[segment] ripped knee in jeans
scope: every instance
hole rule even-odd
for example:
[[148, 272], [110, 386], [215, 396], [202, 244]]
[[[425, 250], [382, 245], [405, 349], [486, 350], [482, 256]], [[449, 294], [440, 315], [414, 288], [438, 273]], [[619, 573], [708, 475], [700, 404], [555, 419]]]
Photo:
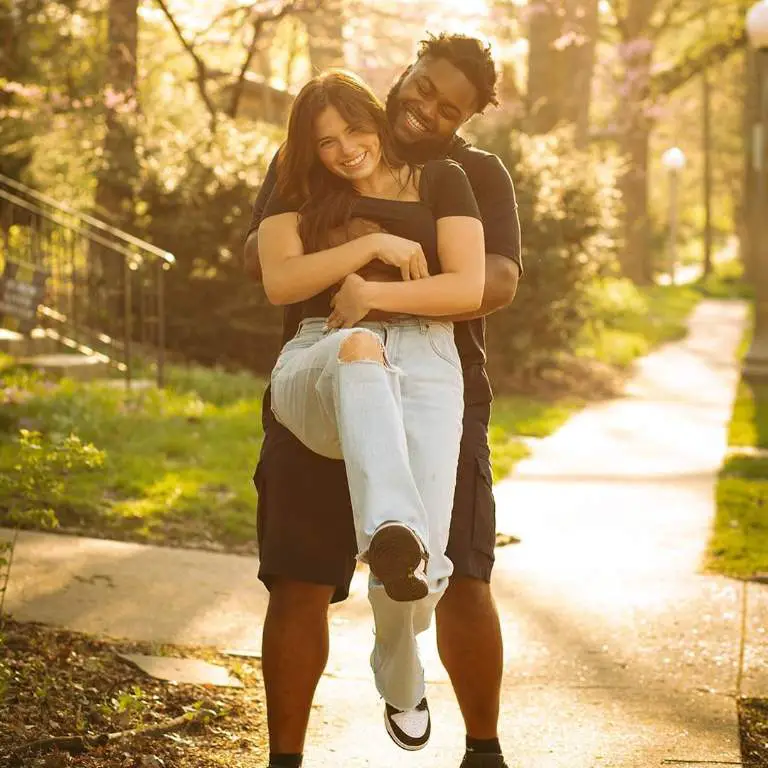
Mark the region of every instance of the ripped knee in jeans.
[[342, 342], [339, 348], [338, 357], [339, 362], [371, 361], [385, 365], [386, 361], [383, 343], [377, 335], [371, 331], [360, 329], [351, 332]]

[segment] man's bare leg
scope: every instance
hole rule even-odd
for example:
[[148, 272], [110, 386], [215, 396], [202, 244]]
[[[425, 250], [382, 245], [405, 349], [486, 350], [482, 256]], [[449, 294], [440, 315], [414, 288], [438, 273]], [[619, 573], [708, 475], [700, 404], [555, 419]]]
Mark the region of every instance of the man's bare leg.
[[438, 604], [436, 614], [437, 641], [440, 657], [450, 677], [464, 720], [468, 737], [479, 740], [490, 740], [498, 737], [499, 702], [503, 667], [502, 635], [496, 606], [488, 583], [475, 578], [453, 577], [444, 595]]
[[275, 754], [302, 754], [312, 702], [317, 684], [325, 668], [328, 657], [328, 609], [335, 588], [330, 586], [280, 579], [271, 584], [269, 603], [263, 631], [262, 648], [262, 666], [266, 695], [270, 753]]

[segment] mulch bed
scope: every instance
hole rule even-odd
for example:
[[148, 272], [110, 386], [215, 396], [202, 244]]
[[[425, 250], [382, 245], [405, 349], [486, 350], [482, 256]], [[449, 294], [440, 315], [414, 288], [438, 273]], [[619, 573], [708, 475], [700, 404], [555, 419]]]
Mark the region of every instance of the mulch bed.
[[757, 768], [766, 768], [768, 764], [768, 700], [762, 699], [741, 699], [739, 703], [739, 715], [742, 757], [745, 766]]
[[[258, 660], [227, 657], [205, 648], [180, 648], [119, 641], [100, 640], [76, 633], [6, 620], [0, 632], [0, 765], [15, 768], [63, 768], [67, 766], [125, 768], [262, 768], [266, 763], [267, 748], [264, 697]], [[227, 667], [245, 685], [242, 689], [175, 684], [153, 679], [117, 657], [116, 653], [139, 653], [201, 659]]]

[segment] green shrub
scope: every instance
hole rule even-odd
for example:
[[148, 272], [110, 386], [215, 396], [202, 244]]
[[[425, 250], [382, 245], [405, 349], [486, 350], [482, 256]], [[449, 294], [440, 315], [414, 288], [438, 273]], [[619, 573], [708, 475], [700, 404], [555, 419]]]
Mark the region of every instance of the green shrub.
[[139, 195], [144, 204], [139, 235], [175, 254], [177, 262], [166, 278], [167, 345], [173, 357], [203, 364], [268, 371], [273, 363], [279, 348], [282, 312], [268, 303], [260, 287], [243, 276], [242, 253], [253, 199], [277, 143], [268, 136], [232, 131], [220, 136], [214, 149], [198, 150], [184, 155], [171, 174], [163, 164], [154, 164], [144, 180]]
[[73, 473], [92, 470], [103, 466], [105, 454], [91, 444], [82, 442], [75, 434], [45, 437], [39, 432], [22, 429], [18, 435], [18, 449], [15, 464], [0, 477], [0, 495], [6, 507], [3, 511], [2, 521], [4, 525], [56, 526], [57, 519], [53, 508], [65, 498], [65, 477]]
[[[488, 342], [490, 365], [494, 372], [537, 375], [540, 370], [553, 364], [560, 352], [572, 350], [583, 326], [595, 312], [590, 296], [591, 286], [596, 279], [615, 273], [619, 241], [619, 201], [614, 163], [598, 159], [593, 153], [576, 150], [568, 134], [562, 132], [540, 136], [530, 136], [496, 125], [476, 134], [476, 144], [498, 155], [510, 171], [515, 185], [518, 201], [525, 273], [512, 306], [490, 317]], [[609, 303], [620, 304], [623, 296], [608, 297]]]

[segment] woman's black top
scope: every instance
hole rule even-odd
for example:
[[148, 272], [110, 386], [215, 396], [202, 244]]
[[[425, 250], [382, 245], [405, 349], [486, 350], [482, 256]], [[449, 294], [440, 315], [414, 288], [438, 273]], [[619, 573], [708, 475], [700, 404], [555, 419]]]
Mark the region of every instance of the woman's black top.
[[[382, 227], [386, 232], [418, 242], [422, 247], [431, 275], [439, 274], [441, 270], [437, 248], [437, 219], [453, 216], [467, 216], [482, 220], [471, 186], [464, 171], [456, 162], [448, 159], [431, 160], [424, 165], [419, 183], [419, 201], [405, 201], [359, 196], [354, 203], [351, 215], [373, 221]], [[307, 300], [291, 305], [288, 309], [287, 325], [295, 327], [301, 319], [312, 317], [327, 317], [331, 311], [330, 300], [335, 288], [330, 288]], [[284, 203], [275, 189], [266, 206], [262, 220], [272, 216], [297, 210], [296, 205]]]

